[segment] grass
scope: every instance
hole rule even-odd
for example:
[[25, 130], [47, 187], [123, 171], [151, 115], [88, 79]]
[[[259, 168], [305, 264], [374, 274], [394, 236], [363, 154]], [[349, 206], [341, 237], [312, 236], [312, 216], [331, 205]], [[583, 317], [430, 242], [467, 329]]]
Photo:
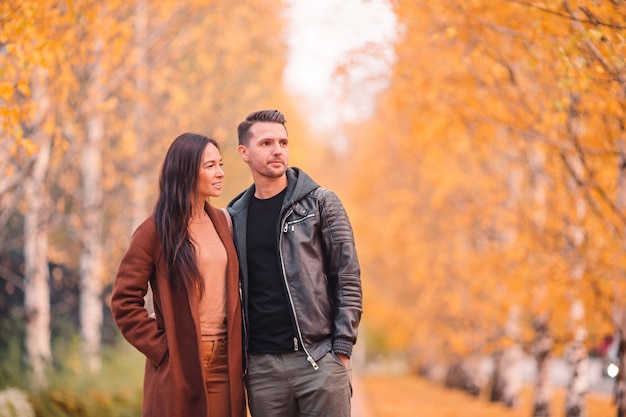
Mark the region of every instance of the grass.
[[[413, 375], [390, 376], [376, 375], [359, 375], [358, 389], [362, 391], [361, 396], [367, 417], [459, 417], [532, 417], [532, 387], [526, 387], [522, 392], [521, 403], [518, 407], [511, 409], [499, 404], [489, 402], [486, 396], [474, 397], [461, 391], [447, 389], [437, 384]], [[608, 417], [617, 415], [616, 407], [612, 404], [612, 399], [609, 395], [589, 394], [587, 403], [588, 409], [587, 417]], [[565, 414], [565, 398], [563, 389], [554, 389], [551, 407], [551, 416], [561, 416]], [[356, 415], [353, 417], [366, 417]]]
[[[85, 370], [81, 358], [77, 336], [56, 340], [53, 347], [54, 363], [48, 375], [49, 386], [41, 390], [29, 390], [28, 377], [29, 370], [23, 359], [18, 336], [1, 341], [0, 346], [0, 391], [13, 386], [27, 393], [29, 401], [34, 409], [36, 417], [135, 417], [141, 415], [143, 369], [145, 360], [140, 354], [120, 337], [118, 344], [104, 349], [102, 359], [102, 371], [95, 376]], [[0, 417], [5, 415], [6, 409], [0, 409]]]
[[116, 348], [108, 348], [103, 353], [103, 362], [102, 371], [97, 375], [92, 375], [84, 370], [77, 347], [72, 345], [66, 347], [62, 366], [50, 375], [50, 386], [45, 390], [32, 395], [37, 417], [64, 417], [68, 416], [95, 417], [134, 417], [141, 414], [143, 368], [144, 361], [142, 356], [122, 339]]
[[[93, 376], [85, 372], [82, 366], [76, 338], [68, 337], [54, 345], [57, 359], [54, 370], [50, 376], [50, 386], [42, 392], [29, 392], [37, 417], [134, 417], [141, 414], [142, 387], [144, 357], [122, 339], [113, 347], [105, 349], [103, 357], [103, 369], [101, 374]], [[532, 390], [529, 386], [523, 391], [520, 406], [512, 409], [488, 401], [487, 396], [473, 397], [460, 391], [446, 389], [439, 385], [412, 374], [398, 375], [358, 374], [355, 383], [355, 395], [353, 417], [531, 417], [532, 399]], [[0, 344], [0, 389], [10, 386], [26, 389], [25, 369], [21, 364], [21, 350], [19, 333], [13, 337], [7, 336], [8, 332], [4, 331]], [[618, 414], [610, 396], [590, 394], [588, 398], [588, 417], [609, 417]], [[564, 391], [555, 388], [551, 406], [552, 416], [564, 416]], [[0, 320], [0, 330], [5, 329]]]

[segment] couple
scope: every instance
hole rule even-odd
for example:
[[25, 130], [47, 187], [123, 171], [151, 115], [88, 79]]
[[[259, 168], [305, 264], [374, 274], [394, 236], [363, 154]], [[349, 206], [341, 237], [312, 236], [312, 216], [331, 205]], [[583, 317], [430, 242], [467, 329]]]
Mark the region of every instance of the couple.
[[[218, 145], [212, 138], [188, 133], [179, 136], [169, 147], [161, 172], [159, 196], [153, 213], [135, 232], [115, 278], [111, 302], [113, 316], [124, 337], [146, 357], [143, 405], [143, 416], [194, 417], [246, 416], [244, 379], [251, 416], [350, 416], [350, 359], [362, 310], [360, 273], [351, 226], [343, 206], [335, 194], [317, 185], [308, 175], [296, 168], [288, 168], [288, 138], [284, 115], [273, 109], [251, 113], [238, 127], [239, 154], [250, 170], [255, 183], [231, 202], [226, 210], [214, 208], [206, 199], [219, 196], [224, 175]], [[150, 318], [143, 305], [148, 286], [152, 287], [155, 313]]]

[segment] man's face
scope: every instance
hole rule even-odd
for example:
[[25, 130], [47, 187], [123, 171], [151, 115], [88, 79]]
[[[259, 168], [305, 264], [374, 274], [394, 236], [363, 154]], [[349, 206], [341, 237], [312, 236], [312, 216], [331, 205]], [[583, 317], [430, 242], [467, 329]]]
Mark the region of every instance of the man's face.
[[253, 176], [254, 177], [260, 176], [270, 178], [279, 178], [284, 175], [288, 166], [288, 141], [286, 129], [282, 124], [269, 122], [256, 122], [250, 129], [251, 136], [247, 146], [240, 145], [238, 149], [242, 158], [249, 166]]

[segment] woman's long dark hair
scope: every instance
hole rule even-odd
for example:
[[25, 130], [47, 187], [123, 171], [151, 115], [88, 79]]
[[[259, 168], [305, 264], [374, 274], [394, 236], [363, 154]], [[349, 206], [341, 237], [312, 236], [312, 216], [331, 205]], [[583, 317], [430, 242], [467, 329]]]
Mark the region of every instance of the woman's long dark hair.
[[192, 213], [193, 198], [196, 198], [196, 184], [204, 150], [209, 143], [219, 148], [216, 141], [205, 136], [193, 133], [184, 133], [175, 139], [170, 146], [164, 159], [159, 182], [159, 194], [154, 211], [157, 231], [161, 241], [162, 250], [168, 267], [170, 280], [179, 289], [184, 283], [191, 284], [191, 288], [197, 285], [202, 295], [204, 288], [204, 283], [197, 265], [194, 248], [188, 230], [188, 226]]

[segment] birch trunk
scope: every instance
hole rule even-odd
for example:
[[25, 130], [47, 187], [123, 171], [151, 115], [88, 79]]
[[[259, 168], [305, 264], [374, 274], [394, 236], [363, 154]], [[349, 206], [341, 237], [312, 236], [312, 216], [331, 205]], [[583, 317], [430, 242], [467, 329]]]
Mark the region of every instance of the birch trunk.
[[80, 258], [80, 307], [81, 349], [86, 366], [89, 372], [96, 373], [101, 370], [101, 331], [103, 318], [102, 249], [103, 208], [102, 175], [102, 145], [104, 138], [104, 114], [100, 107], [104, 100], [104, 89], [101, 76], [101, 55], [102, 43], [97, 41], [95, 49], [96, 58], [91, 72], [90, 83], [88, 90], [88, 103], [85, 113], [86, 127], [84, 148], [82, 152], [81, 173], [83, 183], [82, 200], [83, 226], [81, 233], [82, 237], [83, 249]]
[[580, 327], [574, 340], [569, 345], [566, 350], [565, 358], [571, 369], [571, 379], [567, 388], [566, 405], [566, 417], [583, 417], [587, 416], [586, 401], [586, 397], [589, 387], [588, 359], [587, 350], [585, 346], [586, 331]]
[[[519, 308], [514, 300], [512, 304], [509, 309], [507, 320], [503, 327], [503, 335], [507, 346], [494, 354], [494, 367], [491, 394], [491, 401], [500, 402], [509, 407], [517, 406], [521, 385], [521, 363], [523, 352], [519, 342], [520, 337]], [[504, 170], [507, 176], [507, 187], [508, 195], [505, 207], [506, 211], [513, 211], [518, 209], [522, 194], [523, 172], [517, 161], [519, 157], [517, 151], [510, 147], [505, 159]], [[510, 223], [510, 220], [506, 220], [500, 228], [500, 233], [503, 246], [513, 246], [517, 240], [518, 234], [518, 225]], [[503, 138], [507, 138], [507, 134], [503, 134]]]
[[[549, 371], [551, 353], [554, 343], [549, 326], [549, 314], [541, 304], [548, 292], [545, 280], [539, 278], [534, 288], [535, 310], [539, 311], [533, 322], [535, 337], [533, 341], [532, 350], [536, 365], [536, 377], [534, 391], [533, 417], [549, 417], [551, 412], [550, 407], [551, 388]], [[531, 197], [533, 205], [533, 223], [538, 235], [545, 231], [546, 214], [546, 204], [547, 182], [544, 170], [545, 164], [545, 151], [537, 144], [533, 144], [530, 150], [529, 156]]]
[[473, 396], [479, 396], [481, 391], [485, 384], [484, 378], [481, 372], [480, 365], [480, 359], [475, 357], [467, 357], [465, 358], [460, 358], [452, 363], [445, 371], [444, 384], [445, 388], [459, 389], [464, 391]]
[[[613, 321], [618, 339], [618, 363], [619, 369], [618, 374], [615, 380], [614, 401], [617, 407], [617, 417], [626, 417], [626, 318], [626, 307], [622, 304], [616, 304], [613, 308]], [[618, 153], [619, 151], [618, 166], [617, 193], [616, 198], [617, 206], [622, 210], [626, 209], [626, 141], [623, 137], [617, 141]]]
[[523, 358], [523, 352], [519, 342], [519, 313], [517, 308], [513, 307], [510, 311], [507, 325], [505, 327], [505, 335], [507, 339], [512, 341], [512, 345], [497, 352], [494, 356], [494, 373], [491, 394], [491, 401], [503, 403], [506, 407], [514, 407], [518, 405], [519, 401], [519, 394], [522, 386], [521, 375], [521, 361]]
[[549, 359], [554, 342], [549, 330], [548, 317], [549, 316], [545, 315], [536, 319], [534, 323], [535, 337], [532, 350], [537, 364], [537, 374], [535, 382], [534, 396], [533, 417], [550, 417], [550, 404], [551, 390], [549, 370]]
[[[49, 276], [47, 257], [47, 231], [45, 203], [42, 198], [45, 194], [45, 188], [42, 178], [34, 175], [26, 180], [25, 187], [25, 199], [28, 209], [25, 215], [25, 267], [24, 302], [26, 318], [26, 347], [28, 358], [33, 374], [33, 382], [36, 387], [41, 388], [47, 386], [46, 371], [51, 359], [50, 334], [50, 299]], [[44, 169], [43, 165], [48, 164], [42, 150], [37, 157], [36, 168]]]
[[[149, 97], [148, 72], [149, 74], [148, 53], [149, 46], [148, 35], [148, 5], [146, 1], [138, 0], [135, 10], [135, 44], [136, 52], [135, 85], [136, 93], [139, 98], [134, 105], [134, 117], [135, 145], [137, 149], [133, 170], [134, 172], [132, 197], [132, 220], [131, 229], [135, 230], [148, 214], [148, 204], [147, 199], [151, 185], [146, 172], [148, 150], [147, 139], [150, 133], [147, 121], [148, 108], [145, 104]], [[144, 298], [146, 308], [151, 315], [154, 311], [153, 294], [150, 287]]]
[[147, 124], [147, 108], [146, 103], [149, 95], [148, 76], [149, 71], [148, 64], [148, 6], [146, 1], [139, 0], [135, 8], [135, 35], [136, 65], [134, 77], [135, 88], [138, 99], [134, 103], [134, 115], [135, 145], [137, 150], [133, 168], [134, 173], [132, 199], [132, 231], [147, 217], [147, 199], [150, 181], [147, 177], [146, 169], [147, 141], [149, 130]]
[[618, 338], [618, 362], [619, 370], [615, 379], [614, 400], [617, 407], [617, 417], [626, 417], [626, 372], [623, 371], [626, 369], [626, 309], [620, 309], [616, 307], [613, 313], [613, 321], [616, 328], [616, 334]]
[[[584, 275], [586, 266], [581, 248], [586, 238], [582, 222], [587, 212], [587, 203], [584, 193], [585, 168], [581, 156], [577, 153], [570, 153], [565, 155], [565, 162], [570, 172], [568, 187], [574, 198], [574, 204], [575, 212], [568, 229], [569, 243], [565, 255], [570, 264], [570, 276], [572, 292], [571, 299], [570, 324], [572, 331], [573, 339], [566, 349], [566, 360], [570, 367], [570, 381], [567, 388], [566, 397], [566, 417], [587, 417], [586, 398], [588, 387], [588, 357], [585, 345], [587, 332], [584, 326], [585, 308], [576, 291]], [[567, 132], [574, 144], [581, 131], [578, 106], [581, 98], [576, 94], [572, 94], [570, 107], [568, 111]]]
[[45, 181], [49, 165], [51, 149], [51, 138], [37, 127], [45, 117], [49, 107], [49, 99], [45, 86], [46, 81], [42, 71], [36, 71], [33, 81], [33, 97], [38, 105], [38, 114], [34, 122], [33, 135], [34, 140], [39, 146], [39, 151], [36, 155], [31, 175], [25, 179], [24, 189], [27, 208], [25, 215], [24, 233], [25, 237], [24, 248], [25, 262], [24, 305], [26, 317], [26, 349], [29, 363], [32, 370], [32, 382], [35, 388], [45, 388], [47, 384], [46, 372], [51, 362], [50, 305], [49, 273], [47, 256], [48, 248], [48, 221], [47, 192]]

